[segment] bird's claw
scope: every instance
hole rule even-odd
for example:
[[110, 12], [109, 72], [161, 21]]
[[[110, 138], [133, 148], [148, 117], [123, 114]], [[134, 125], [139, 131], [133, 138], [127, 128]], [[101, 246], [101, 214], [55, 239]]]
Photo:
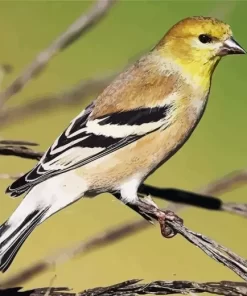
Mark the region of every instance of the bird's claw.
[[171, 226], [167, 224], [167, 220], [170, 221], [174, 221], [181, 225], [183, 225], [183, 220], [174, 213], [174, 212], [168, 210], [166, 211], [162, 211], [163, 215], [160, 215], [158, 221], [160, 225], [161, 230], [161, 234], [166, 238], [173, 238], [177, 233]]
[[169, 210], [165, 210], [163, 211], [160, 209], [158, 207], [151, 198], [150, 196], [147, 196], [138, 201], [138, 206], [141, 212], [145, 213], [151, 216], [151, 217], [159, 222], [161, 230], [161, 234], [166, 238], [170, 238], [174, 237], [177, 233], [170, 225], [168, 225], [167, 221], [172, 221], [176, 222], [181, 225], [183, 224], [183, 220], [171, 211]]
[[151, 195], [146, 195], [148, 196], [143, 197], [143, 200], [146, 204], [151, 205], [156, 208], [158, 208], [158, 207], [154, 201], [152, 200]]

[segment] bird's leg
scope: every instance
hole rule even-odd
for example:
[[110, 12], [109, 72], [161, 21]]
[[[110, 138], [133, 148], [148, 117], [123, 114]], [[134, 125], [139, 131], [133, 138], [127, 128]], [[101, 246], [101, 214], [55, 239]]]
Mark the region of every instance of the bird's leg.
[[150, 196], [147, 196], [143, 198], [139, 198], [136, 204], [140, 212], [151, 217], [159, 222], [161, 228], [161, 232], [163, 236], [167, 238], [171, 238], [175, 236], [176, 232], [166, 223], [167, 220], [174, 221], [174, 220], [181, 224], [183, 223], [183, 220], [172, 212], [173, 211], [163, 210], [159, 209], [158, 207], [153, 201]]
[[[152, 224], [153, 224], [153, 219], [155, 219], [155, 217], [151, 217], [151, 215], [148, 215], [140, 210], [137, 204], [135, 203], [124, 202], [124, 204], [130, 208], [141, 216], [146, 220]], [[112, 193], [117, 199], [121, 201], [123, 200], [121, 194], [117, 192], [113, 193]]]
[[[153, 220], [155, 220], [159, 222], [161, 228], [161, 232], [163, 236], [167, 238], [171, 238], [177, 234], [174, 231], [166, 222], [168, 220], [172, 221], [176, 220], [178, 223], [183, 224], [183, 220], [177, 216], [172, 212], [167, 210], [163, 210], [159, 209], [157, 205], [154, 202], [149, 195], [147, 196], [137, 198], [139, 199], [134, 203], [125, 203], [125, 204], [144, 218], [153, 224]], [[116, 192], [112, 194], [117, 198], [117, 199], [122, 200], [121, 194]]]

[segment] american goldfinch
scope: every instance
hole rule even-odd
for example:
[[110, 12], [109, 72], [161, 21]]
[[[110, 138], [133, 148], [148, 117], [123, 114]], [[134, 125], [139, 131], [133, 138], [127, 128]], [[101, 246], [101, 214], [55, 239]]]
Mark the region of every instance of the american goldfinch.
[[217, 64], [223, 56], [231, 54], [245, 54], [244, 49], [233, 39], [231, 30], [229, 25], [214, 18], [206, 17], [190, 17], [179, 22], [170, 29], [154, 48], [117, 77], [95, 100], [72, 121], [68, 127], [53, 143], [36, 166], [22, 177], [15, 181], [7, 190], [13, 197], [26, 193], [24, 200], [5, 223], [0, 226], [0, 270], [4, 272], [8, 269], [18, 250], [35, 227], [40, 224], [53, 214], [85, 196], [93, 197], [102, 192], [109, 192], [137, 211], [138, 195], [138, 188], [146, 178], [173, 155], [188, 139], [197, 125], [204, 112], [209, 94], [212, 75]]

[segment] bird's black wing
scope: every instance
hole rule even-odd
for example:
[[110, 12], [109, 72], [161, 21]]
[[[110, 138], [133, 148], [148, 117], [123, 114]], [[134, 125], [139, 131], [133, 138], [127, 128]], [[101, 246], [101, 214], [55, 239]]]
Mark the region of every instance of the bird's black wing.
[[6, 192], [11, 194], [11, 196], [19, 196], [37, 184], [46, 180], [49, 178], [76, 168], [80, 167], [105, 156], [127, 145], [136, 141], [142, 137], [157, 130], [168, 126], [172, 105], [167, 105], [160, 107], [136, 109], [108, 114], [91, 120], [90, 116], [94, 109], [94, 103], [92, 103], [72, 121], [66, 130], [61, 134], [47, 151], [39, 162], [33, 169], [17, 180], [12, 185], [8, 187]]

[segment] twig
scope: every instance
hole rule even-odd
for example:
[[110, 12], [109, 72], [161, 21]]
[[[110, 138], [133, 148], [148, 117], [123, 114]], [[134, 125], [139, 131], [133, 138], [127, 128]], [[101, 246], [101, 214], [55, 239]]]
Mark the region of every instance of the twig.
[[13, 70], [13, 69], [12, 65], [8, 64], [1, 64], [0, 67], [1, 72], [6, 75], [6, 74], [10, 74]]
[[[228, 192], [235, 189], [247, 184], [247, 173], [246, 169], [242, 169], [242, 170], [235, 171], [220, 178], [199, 189], [197, 192], [202, 195], [208, 196], [209, 195], [220, 195], [226, 192]], [[247, 216], [246, 208], [245, 204], [235, 204], [235, 208], [239, 207], [240, 208], [236, 210], [227, 203], [226, 204], [221, 202], [221, 204], [219, 210], [226, 211], [233, 213], [238, 215]], [[169, 209], [175, 212], [183, 209], [187, 207], [189, 205], [179, 203], [177, 204], [172, 203], [168, 205]], [[204, 206], [206, 205], [205, 203]]]
[[112, 80], [118, 73], [112, 73], [102, 77], [94, 78], [84, 81], [82, 81], [69, 90], [58, 93], [52, 94], [38, 98], [24, 105], [15, 107], [8, 108], [1, 111], [0, 116], [0, 120], [1, 126], [18, 121], [23, 119], [48, 110], [50, 111], [52, 108], [59, 107], [63, 105], [69, 106], [73, 106], [82, 103], [85, 98], [98, 93], [104, 89]]
[[173, 202], [167, 207], [174, 212], [181, 210], [189, 206], [193, 206], [202, 208], [210, 210], [214, 210], [225, 211], [246, 217], [247, 217], [247, 204], [229, 203], [225, 203], [220, 199], [212, 196], [215, 195], [219, 195], [239, 187], [247, 184], [247, 173], [246, 169], [233, 172], [222, 177], [197, 190], [198, 193], [182, 190], [171, 188], [160, 188], [145, 184], [142, 184], [138, 191], [142, 195], [150, 195], [158, 198], [164, 200]]
[[8, 64], [0, 64], [0, 87], [1, 89], [2, 85], [4, 79], [7, 73], [8, 74], [12, 72], [12, 66]]
[[0, 140], [0, 145], [18, 145], [33, 146], [38, 146], [39, 144], [33, 142], [20, 140]]
[[[79, 296], [122, 296], [145, 295], [150, 294], [161, 295], [178, 294], [176, 293], [188, 294], [189, 292], [198, 293], [202, 293], [206, 292], [221, 295], [235, 296], [240, 295], [247, 295], [247, 283], [237, 282], [224, 281], [218, 282], [210, 282], [202, 283], [186, 281], [154, 281], [149, 283], [139, 284], [140, 280], [134, 280], [130, 280], [117, 284], [107, 287], [100, 287], [84, 291], [79, 293]], [[68, 293], [72, 296], [74, 294]], [[32, 295], [36, 296], [36, 294]]]
[[0, 145], [0, 155], [11, 156], [16, 156], [28, 159], [38, 160], [42, 157], [43, 153], [41, 152], [36, 152], [24, 146], [13, 145], [15, 146], [7, 145]]
[[223, 281], [217, 282], [208, 282], [202, 283], [187, 281], [155, 281], [147, 283], [138, 283], [142, 280], [136, 279], [132, 280], [128, 280], [120, 283], [105, 287], [97, 287], [92, 289], [88, 289], [78, 293], [73, 293], [69, 288], [63, 287], [49, 288], [47, 287], [30, 290], [24, 292], [20, 292], [21, 287], [7, 289], [0, 291], [0, 296], [20, 296], [24, 294], [26, 296], [38, 296], [45, 295], [48, 290], [50, 296], [129, 296], [153, 294], [158, 295], [188, 294], [191, 293], [211, 293], [221, 295], [234, 296], [247, 295], [247, 284], [242, 282]]
[[220, 178], [201, 188], [199, 191], [202, 194], [215, 195], [219, 195], [231, 190], [232, 190], [240, 186], [240, 185], [247, 184], [247, 172], [246, 168], [241, 170], [235, 171], [230, 173], [222, 178]]
[[85, 33], [93, 26], [99, 22], [106, 14], [116, 0], [98, 0], [94, 6], [87, 13], [80, 16], [65, 32], [52, 42], [50, 46], [40, 53], [38, 55], [34, 60], [22, 73], [5, 91], [0, 94], [0, 107], [12, 96], [21, 90], [32, 78], [37, 77], [40, 73], [45, 67], [51, 59], [55, 55], [66, 48], [78, 39]]
[[13, 175], [5, 173], [3, 173], [1, 174], [0, 172], [0, 179], [10, 179], [15, 180], [19, 178], [25, 174], [23, 173], [15, 174]]
[[230, 213], [237, 214], [244, 217], [247, 217], [247, 204], [242, 204], [234, 203], [228, 202], [230, 203], [223, 203], [222, 206], [222, 210], [226, 211]]

